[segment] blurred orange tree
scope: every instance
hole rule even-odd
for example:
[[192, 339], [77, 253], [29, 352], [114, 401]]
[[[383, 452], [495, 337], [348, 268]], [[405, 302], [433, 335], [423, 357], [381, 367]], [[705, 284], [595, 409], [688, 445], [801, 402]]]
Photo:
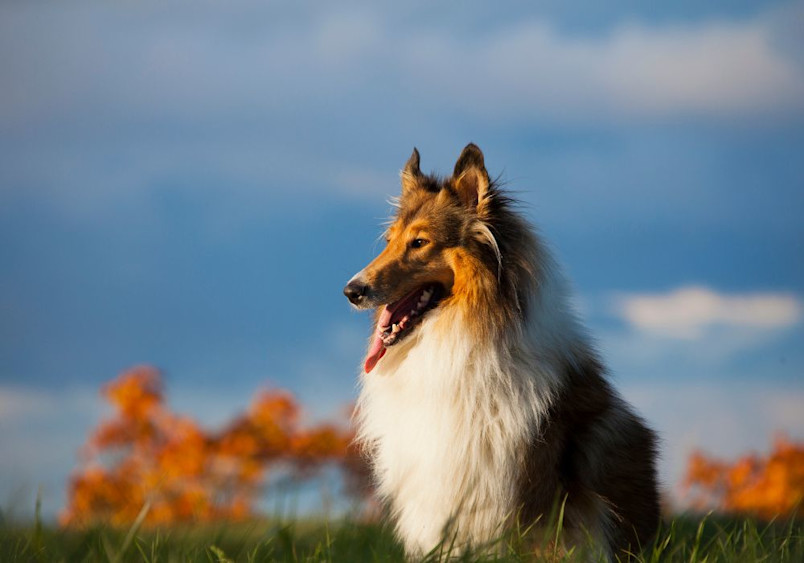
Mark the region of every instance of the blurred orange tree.
[[132, 522], [147, 503], [146, 523], [161, 524], [247, 518], [253, 515], [255, 503], [263, 489], [270, 472], [286, 472], [293, 478], [308, 477], [324, 464], [336, 464], [344, 470], [347, 484], [353, 492], [365, 492], [367, 472], [361, 457], [352, 447], [352, 431], [333, 424], [302, 427], [300, 407], [291, 394], [281, 391], [261, 391], [255, 396], [249, 409], [217, 432], [206, 431], [190, 418], [172, 413], [166, 405], [161, 377], [156, 368], [138, 367], [124, 373], [103, 388], [102, 395], [114, 408], [114, 416], [102, 422], [91, 434], [83, 451], [84, 463], [69, 482], [67, 506], [61, 517], [62, 524], [80, 526], [99, 522], [122, 525]]
[[731, 463], [710, 457], [697, 450], [690, 457], [683, 485], [695, 509], [714, 509], [729, 513], [753, 515], [767, 520], [780, 515], [804, 518], [804, 442], [793, 442], [783, 434], [775, 438], [772, 450], [766, 458], [751, 454], [744, 456]]

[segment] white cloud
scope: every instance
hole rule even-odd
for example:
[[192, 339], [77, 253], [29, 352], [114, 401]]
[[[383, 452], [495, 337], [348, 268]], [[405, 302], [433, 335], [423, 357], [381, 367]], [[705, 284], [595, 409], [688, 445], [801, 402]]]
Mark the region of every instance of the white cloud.
[[[629, 118], [786, 115], [804, 110], [804, 70], [795, 57], [790, 34], [778, 21], [800, 18], [801, 9], [793, 7], [742, 20], [721, 19], [670, 25], [626, 20], [599, 35], [566, 33], [548, 18], [523, 17], [490, 21], [482, 32], [457, 24], [445, 34], [443, 24], [398, 22], [390, 9], [381, 12], [376, 6], [357, 5], [347, 10], [320, 6], [313, 17], [266, 7], [238, 10], [209, 8], [175, 22], [147, 5], [133, 12], [92, 5], [79, 10], [6, 8], [3, 44], [16, 56], [0, 60], [0, 74], [11, 87], [0, 106], [0, 116], [12, 123], [29, 120], [36, 123], [63, 112], [101, 116], [118, 115], [180, 118], [191, 122], [226, 117], [283, 116], [292, 108], [359, 112], [366, 107], [398, 113], [402, 123], [415, 112], [462, 108], [477, 117], [582, 121]], [[32, 35], [48, 37], [48, 43], [26, 41]]]
[[717, 21], [684, 25], [662, 26], [633, 22], [620, 25], [599, 38], [562, 34], [545, 21], [521, 21], [460, 42], [450, 35], [435, 33], [415, 37], [407, 46], [409, 68], [425, 74], [450, 101], [485, 115], [541, 118], [550, 120], [593, 121], [617, 118], [660, 118], [684, 115], [741, 117], [799, 112], [804, 108], [804, 73], [801, 66], [776, 48], [777, 28], [768, 15], [741, 22]]
[[[645, 294], [620, 294], [609, 300], [615, 308], [608, 310], [626, 323], [622, 326], [604, 325], [598, 332], [600, 348], [623, 394], [659, 433], [662, 441], [661, 477], [674, 502], [684, 505], [679, 486], [690, 454], [696, 448], [713, 455], [730, 459], [750, 451], [767, 452], [775, 432], [782, 431], [797, 439], [804, 437], [804, 390], [798, 377], [799, 362], [794, 327], [804, 316], [804, 307], [799, 296], [787, 293], [762, 292], [726, 294], [704, 287], [683, 287], [663, 293]], [[593, 316], [603, 310], [592, 303]], [[784, 359], [793, 356], [792, 365]]]
[[656, 294], [635, 294], [623, 296], [616, 299], [617, 314], [634, 328], [667, 336], [685, 338], [699, 338], [704, 329], [715, 326], [738, 327], [765, 330], [789, 327], [801, 322], [804, 306], [797, 296], [787, 293], [753, 293], [725, 295], [704, 287], [683, 287], [666, 293]]
[[[779, 10], [745, 19], [719, 19], [673, 25], [628, 20], [591, 34], [571, 33], [548, 17], [495, 17], [479, 30], [465, 21], [452, 22], [448, 34], [443, 23], [401, 18], [391, 10], [360, 3], [346, 9], [321, 5], [315, 11], [250, 3], [248, 9], [208, 6], [193, 12], [193, 17], [170, 19], [161, 7], [145, 2], [132, 11], [93, 2], [67, 8], [56, 4], [10, 5], [0, 7], [0, 54], [0, 79], [7, 87], [0, 102], [0, 123], [12, 141], [0, 172], [0, 197], [36, 190], [58, 211], [96, 217], [111, 208], [143, 210], [159, 201], [165, 188], [192, 173], [209, 181], [186, 189], [247, 196], [255, 218], [269, 208], [272, 196], [291, 185], [312, 194], [325, 190], [357, 200], [381, 199], [398, 185], [394, 174], [404, 159], [386, 157], [378, 147], [392, 147], [403, 138], [405, 150], [424, 139], [438, 147], [457, 147], [482, 126], [527, 126], [535, 122], [628, 124], [640, 119], [701, 120], [723, 117], [733, 120], [804, 113], [804, 63], [793, 54], [801, 41], [780, 23]], [[610, 171], [617, 175], [612, 190], [634, 185], [640, 190], [631, 201], [653, 206], [644, 187], [653, 175], [673, 175], [680, 184], [697, 182], [695, 162], [673, 160], [678, 147], [649, 147], [647, 172], [640, 172], [641, 154], [628, 154], [626, 169], [611, 155], [553, 154], [539, 172], [560, 170], [557, 181], [600, 189]], [[802, 10], [787, 10], [785, 22], [796, 21]]]

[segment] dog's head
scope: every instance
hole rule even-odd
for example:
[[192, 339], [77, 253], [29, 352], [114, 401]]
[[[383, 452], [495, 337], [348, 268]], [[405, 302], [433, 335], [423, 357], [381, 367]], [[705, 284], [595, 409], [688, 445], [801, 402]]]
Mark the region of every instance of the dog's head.
[[400, 342], [414, 332], [429, 312], [454, 300], [459, 292], [466, 299], [472, 298], [470, 289], [490, 277], [496, 279], [500, 265], [500, 251], [487, 221], [495, 192], [484, 165], [484, 156], [476, 145], [469, 143], [458, 159], [451, 177], [443, 179], [421, 173], [419, 153], [415, 148], [401, 174], [401, 195], [398, 202], [398, 211], [385, 235], [387, 246], [371, 263], [353, 277], [345, 287], [344, 293], [356, 308], [378, 310], [376, 331], [365, 364], [365, 371], [370, 372], [388, 348]]

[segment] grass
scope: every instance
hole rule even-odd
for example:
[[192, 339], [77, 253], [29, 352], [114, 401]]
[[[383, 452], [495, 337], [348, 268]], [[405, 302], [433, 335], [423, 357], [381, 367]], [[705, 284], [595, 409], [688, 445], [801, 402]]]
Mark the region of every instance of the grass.
[[[374, 561], [404, 561], [404, 553], [387, 526], [346, 521], [330, 522], [300, 519], [290, 522], [253, 521], [246, 523], [205, 526], [179, 526], [162, 529], [143, 529], [137, 523], [128, 529], [101, 527], [84, 530], [68, 530], [41, 525], [38, 521], [31, 525], [0, 524], [0, 562], [98, 562], [111, 563], [135, 561], [152, 562], [175, 562], [340, 561], [354, 563]], [[634, 560], [642, 562], [804, 562], [804, 524], [795, 521], [763, 523], [748, 519], [732, 519], [710, 516], [705, 518], [677, 517], [662, 528], [654, 545], [647, 548]], [[460, 561], [571, 561], [580, 559], [579, 554], [554, 552], [553, 548], [541, 549], [538, 555], [522, 546], [532, 544], [516, 533], [499, 541], [502, 555], [484, 558], [464, 555]], [[428, 560], [436, 560], [438, 556], [431, 554]]]

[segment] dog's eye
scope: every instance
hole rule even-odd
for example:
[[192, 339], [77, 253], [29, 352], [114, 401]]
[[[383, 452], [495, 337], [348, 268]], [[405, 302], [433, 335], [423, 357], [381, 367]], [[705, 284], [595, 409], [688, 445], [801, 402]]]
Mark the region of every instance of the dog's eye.
[[410, 243], [410, 247], [413, 248], [420, 248], [424, 246], [430, 242], [425, 239], [419, 238], [415, 239], [413, 239]]

